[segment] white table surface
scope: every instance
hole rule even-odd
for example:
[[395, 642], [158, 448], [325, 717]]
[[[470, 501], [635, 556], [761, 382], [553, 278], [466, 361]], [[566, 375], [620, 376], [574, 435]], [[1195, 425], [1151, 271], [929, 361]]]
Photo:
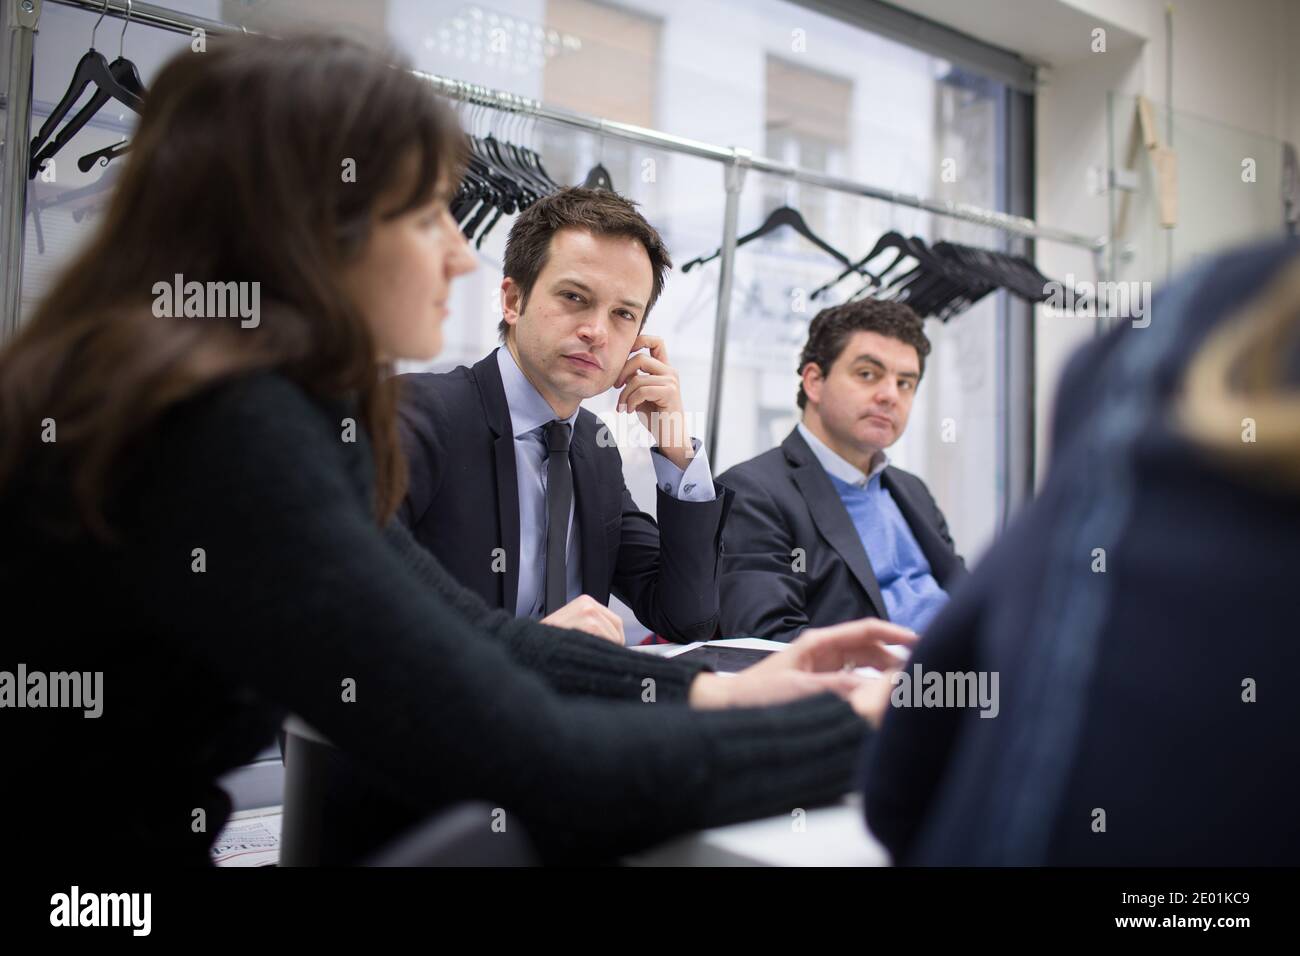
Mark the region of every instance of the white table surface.
[[624, 860], [627, 865], [656, 866], [888, 866], [889, 860], [886, 850], [866, 829], [857, 795], [852, 795], [835, 805], [807, 810], [800, 830], [792, 813], [695, 832]]
[[[835, 805], [807, 809], [801, 819], [792, 813], [698, 831], [623, 860], [630, 865], [671, 866], [889, 866], [887, 850], [866, 829], [859, 797], [854, 793]], [[783, 650], [789, 645], [751, 637], [706, 643], [745, 648]], [[674, 656], [696, 645], [650, 645], [636, 648], [645, 652]]]
[[[889, 866], [888, 853], [865, 827], [859, 797], [853, 793], [834, 805], [806, 809], [801, 818], [791, 813], [694, 832], [624, 860], [628, 865], [662, 866]], [[783, 651], [788, 644], [752, 638], [706, 642], [725, 646]], [[647, 653], [674, 656], [697, 645], [645, 645], [634, 649]], [[289, 717], [285, 729], [309, 738], [328, 742], [297, 717]]]

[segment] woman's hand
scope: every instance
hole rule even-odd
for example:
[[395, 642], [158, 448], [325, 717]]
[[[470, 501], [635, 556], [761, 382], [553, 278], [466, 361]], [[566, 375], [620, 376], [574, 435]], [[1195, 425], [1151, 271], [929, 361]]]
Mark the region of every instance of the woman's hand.
[[691, 686], [690, 705], [699, 709], [762, 706], [784, 703], [828, 691], [844, 697], [864, 718], [878, 726], [889, 698], [890, 677], [864, 678], [852, 672], [857, 667], [873, 667], [885, 673], [900, 667], [901, 659], [887, 648], [891, 645], [909, 648], [919, 639], [913, 630], [874, 618], [864, 618], [828, 627], [807, 629], [785, 650], [773, 654], [736, 675], [699, 674]]
[[910, 648], [918, 641], [918, 635], [909, 629], [877, 618], [862, 618], [827, 627], [806, 629], [790, 644], [788, 649], [768, 656], [742, 673], [766, 672], [791, 669], [809, 672], [825, 672], [870, 667], [883, 671], [900, 666], [900, 658], [887, 648], [892, 645]]
[[873, 728], [879, 728], [889, 704], [894, 683], [892, 679], [897, 670], [885, 671], [880, 677], [863, 678], [860, 686], [849, 695], [848, 702], [861, 717], [869, 722]]
[[756, 679], [748, 676], [751, 669], [735, 674], [700, 673], [692, 683], [689, 697], [690, 705], [697, 709], [719, 709], [731, 707], [759, 707], [785, 703], [826, 692], [832, 692], [848, 700], [860, 687], [864, 679], [849, 672], [811, 673], [795, 670], [782, 670], [762, 675]]

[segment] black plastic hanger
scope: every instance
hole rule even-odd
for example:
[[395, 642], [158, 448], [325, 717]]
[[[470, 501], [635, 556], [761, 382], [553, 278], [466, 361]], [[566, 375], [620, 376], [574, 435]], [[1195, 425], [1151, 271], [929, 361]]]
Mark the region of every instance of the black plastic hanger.
[[[110, 71], [116, 76], [125, 88], [144, 98], [146, 92], [135, 64], [121, 55], [120, 49], [119, 57], [109, 64]], [[76, 163], [80, 171], [87, 172], [98, 163], [105, 166], [128, 151], [130, 147], [129, 142], [123, 141], [81, 156]], [[131, 0], [127, 0], [128, 10], [126, 25], [130, 24]], [[126, 26], [123, 27], [124, 38]]]
[[1048, 294], [1047, 287], [1053, 283], [1024, 257], [991, 250], [981, 249], [954, 243], [942, 242], [935, 244], [934, 251], [988, 277], [993, 283], [1028, 301], [1042, 301]]
[[[793, 228], [797, 233], [845, 266], [852, 268], [847, 257], [812, 232], [799, 211], [788, 206], [784, 205], [774, 210], [758, 228], [736, 240], [737, 248], [783, 227]], [[696, 266], [709, 262], [721, 254], [721, 248], [708, 255], [691, 260], [682, 267], [682, 272], [688, 272]]]
[[[871, 253], [855, 264], [869, 280], [849, 296], [850, 300], [857, 299], [877, 288], [884, 288], [887, 283], [896, 290], [904, 280], [916, 277], [919, 271], [943, 274], [943, 264], [936, 261], [923, 239], [918, 236], [908, 238], [893, 230], [881, 236]], [[895, 257], [875, 274], [861, 270], [864, 263], [890, 249], [895, 251]], [[891, 279], [891, 275], [904, 261], [912, 263], [901, 278], [897, 276]], [[821, 292], [833, 285], [839, 278], [816, 291]]]
[[[914, 244], [917, 240], [911, 240], [894, 230], [890, 230], [882, 235], [870, 252], [856, 262], [851, 264], [834, 278], [817, 289], [811, 294], [810, 299], [817, 299], [844, 278], [854, 273], [865, 276], [869, 279], [868, 286], [877, 286], [882, 284], [884, 276], [893, 270], [904, 257], [918, 258], [917, 248]], [[874, 275], [870, 272], [865, 270], [865, 266], [883, 252], [892, 248], [898, 253], [890, 263]], [[851, 298], [856, 298], [864, 291], [861, 287]]]
[[490, 132], [486, 137], [469, 136], [470, 153], [465, 174], [450, 207], [465, 237], [481, 248], [483, 241], [503, 216], [515, 213], [529, 207], [542, 197], [557, 191], [561, 188], [547, 173], [537, 153]]
[[943, 241], [935, 243], [913, 269], [896, 280], [884, 292], [885, 296], [907, 304], [923, 317], [934, 316], [945, 322], [999, 288], [1032, 302], [1044, 301], [1052, 282], [1024, 257]]
[[106, 166], [115, 159], [127, 152], [130, 148], [130, 142], [123, 141], [82, 156], [77, 161], [78, 169], [83, 172], [89, 172], [97, 163]]
[[[501, 218], [527, 208], [544, 196], [552, 194], [562, 188], [546, 171], [537, 152], [513, 142], [497, 131], [483, 136], [468, 134], [469, 154], [464, 174], [449, 207], [465, 238], [479, 247]], [[472, 118], [466, 122], [467, 129], [473, 126]]]
[[548, 193], [560, 191], [563, 187], [546, 171], [542, 163], [540, 154], [536, 150], [530, 149], [525, 149], [525, 154], [529, 157], [531, 166], [535, 169], [542, 181], [546, 184]]
[[587, 174], [582, 185], [586, 188], [599, 189], [613, 191], [612, 178], [608, 170], [602, 164], [598, 163]]
[[524, 171], [507, 145], [490, 134], [483, 141], [484, 150], [499, 174], [508, 179], [514, 193], [517, 205], [534, 201], [537, 195], [529, 172]]
[[[90, 49], [79, 60], [69, 86], [32, 141], [29, 150], [29, 179], [34, 179], [44, 162], [52, 157], [112, 98], [138, 113], [143, 107], [143, 89], [135, 65], [121, 55], [110, 66], [101, 53], [94, 49], [95, 35], [105, 12], [101, 13], [93, 29]], [[88, 87], [93, 84], [95, 92], [90, 101], [63, 127], [51, 142], [49, 138], [59, 123]], [[123, 38], [129, 22], [129, 16], [123, 28]], [[105, 0], [104, 11], [108, 8]]]

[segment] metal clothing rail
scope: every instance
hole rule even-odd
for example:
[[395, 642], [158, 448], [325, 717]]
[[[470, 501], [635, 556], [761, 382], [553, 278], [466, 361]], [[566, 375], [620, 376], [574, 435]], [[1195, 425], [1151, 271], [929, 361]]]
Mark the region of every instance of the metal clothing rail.
[[722, 147], [629, 124], [583, 115], [509, 92], [418, 71], [417, 75], [429, 82], [440, 94], [459, 100], [537, 118], [624, 141], [722, 162], [724, 166], [725, 206], [707, 416], [706, 448], [711, 461], [716, 461], [738, 226], [739, 200], [746, 170], [753, 169], [808, 185], [882, 201], [996, 229], [1027, 238], [1054, 241], [1090, 249], [1099, 268], [1107, 239], [1039, 225], [1034, 220], [960, 203], [925, 198], [811, 170], [804, 169], [754, 155], [739, 147]]
[[1105, 237], [1083, 234], [1041, 225], [1030, 219], [966, 204], [926, 198], [794, 166], [758, 156], [736, 147], [722, 147], [629, 124], [593, 117], [546, 105], [536, 100], [503, 91], [432, 74], [416, 71], [416, 75], [426, 80], [442, 95], [501, 110], [519, 113], [613, 138], [738, 165], [825, 189], [876, 199], [998, 229], [1027, 238], [1044, 239], [1094, 249], [1107, 245]]
[[[534, 99], [425, 72], [416, 72], [437, 92], [451, 98], [521, 114], [619, 140], [717, 161], [724, 165], [725, 206], [708, 408], [707, 447], [711, 460], [716, 457], [740, 199], [746, 170], [752, 169], [816, 187], [882, 201], [996, 229], [1024, 238], [1045, 240], [1088, 248], [1098, 262], [1108, 239], [1041, 225], [1034, 220], [973, 206], [913, 195], [781, 163], [737, 147], [724, 147], [546, 105]], [[6, 122], [6, 144], [25, 144], [30, 140], [31, 40], [43, 0], [5, 0], [10, 28], [10, 108]], [[3, 181], [3, 227], [0, 234], [5, 259], [2, 335], [12, 334], [18, 324], [26, 185], [26, 164], [6, 158]], [[189, 35], [195, 28], [214, 35], [254, 32], [240, 26], [201, 18], [148, 3], [117, 0], [47, 0], [52, 3], [119, 18], [130, 16], [131, 21]]]

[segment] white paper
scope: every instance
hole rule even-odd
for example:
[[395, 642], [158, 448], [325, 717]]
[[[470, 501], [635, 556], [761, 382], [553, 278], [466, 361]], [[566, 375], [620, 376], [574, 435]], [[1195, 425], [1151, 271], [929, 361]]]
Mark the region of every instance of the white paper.
[[216, 866], [248, 867], [277, 865], [280, 851], [281, 807], [233, 813], [220, 833], [210, 852]]

